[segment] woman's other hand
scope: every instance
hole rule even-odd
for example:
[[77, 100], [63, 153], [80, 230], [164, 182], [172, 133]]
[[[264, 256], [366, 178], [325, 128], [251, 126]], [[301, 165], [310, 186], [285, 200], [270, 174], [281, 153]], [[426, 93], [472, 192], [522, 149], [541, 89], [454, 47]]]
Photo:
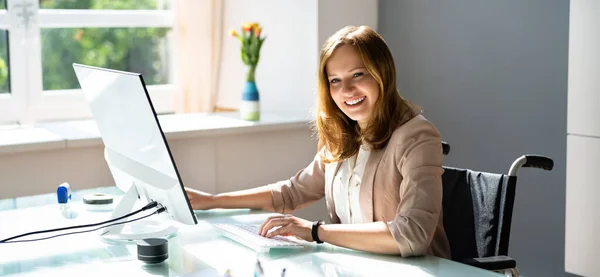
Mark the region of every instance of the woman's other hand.
[[[311, 242], [313, 241], [312, 236], [312, 222], [296, 217], [292, 215], [280, 215], [269, 217], [259, 228], [260, 235], [270, 238], [278, 235], [285, 236], [295, 236], [296, 238]], [[270, 230], [274, 228], [277, 229]]]

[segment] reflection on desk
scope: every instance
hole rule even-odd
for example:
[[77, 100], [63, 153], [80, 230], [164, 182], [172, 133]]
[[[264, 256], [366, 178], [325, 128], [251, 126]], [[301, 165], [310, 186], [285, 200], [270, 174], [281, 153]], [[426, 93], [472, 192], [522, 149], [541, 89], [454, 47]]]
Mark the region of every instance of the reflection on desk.
[[[448, 260], [430, 256], [411, 258], [404, 258], [388, 255], [379, 255], [337, 247], [326, 243], [320, 245], [306, 242], [303, 249], [274, 249], [267, 253], [258, 253], [219, 234], [212, 224], [217, 223], [242, 223], [261, 224], [270, 214], [264, 212], [242, 209], [238, 210], [197, 211], [198, 225], [188, 226], [175, 223], [180, 229], [178, 234], [169, 240], [169, 257], [165, 262], [154, 265], [147, 265], [137, 260], [135, 244], [107, 244], [101, 240], [98, 232], [70, 235], [47, 240], [23, 243], [0, 244], [0, 276], [19, 276], [200, 276], [207, 277], [222, 276], [228, 270], [236, 277], [253, 276], [257, 258], [261, 261], [266, 276], [280, 276], [282, 269], [286, 267], [286, 276], [387, 276], [391, 275], [404, 276], [502, 276], [502, 275], [468, 266]], [[86, 211], [81, 203], [74, 203], [74, 207], [79, 209], [79, 216], [75, 219], [66, 219], [62, 217], [56, 204], [49, 202], [41, 205], [18, 208], [0, 210], [0, 239], [25, 232], [62, 226], [68, 226], [105, 220], [110, 217], [110, 212]], [[102, 189], [104, 193], [112, 190]], [[115, 187], [112, 192], [118, 193]], [[39, 196], [35, 199], [46, 199]]]

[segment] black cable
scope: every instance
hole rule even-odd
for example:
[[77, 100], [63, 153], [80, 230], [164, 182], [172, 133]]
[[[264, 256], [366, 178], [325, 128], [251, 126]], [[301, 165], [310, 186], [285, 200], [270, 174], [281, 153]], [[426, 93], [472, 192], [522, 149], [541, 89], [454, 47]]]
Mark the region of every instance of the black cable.
[[67, 235], [83, 233], [95, 231], [104, 228], [116, 225], [128, 223], [143, 219], [150, 216], [164, 212], [167, 208], [162, 207], [150, 214], [141, 217], [126, 221], [114, 223], [93, 229], [82, 231], [64, 233], [52, 236], [35, 239], [23, 240], [10, 241], [1, 243], [11, 243], [26, 242], [30, 242], [44, 240], [53, 238]]
[[80, 225], [67, 227], [58, 228], [46, 230], [36, 231], [22, 234], [5, 239], [0, 241], [0, 243], [4, 243], [17, 238], [36, 234], [47, 233], [51, 232], [62, 231], [72, 229], [92, 227], [117, 221], [134, 215], [141, 212], [157, 206], [159, 204], [155, 201], [152, 201], [145, 206], [135, 211], [120, 217], [105, 221], [97, 223]]

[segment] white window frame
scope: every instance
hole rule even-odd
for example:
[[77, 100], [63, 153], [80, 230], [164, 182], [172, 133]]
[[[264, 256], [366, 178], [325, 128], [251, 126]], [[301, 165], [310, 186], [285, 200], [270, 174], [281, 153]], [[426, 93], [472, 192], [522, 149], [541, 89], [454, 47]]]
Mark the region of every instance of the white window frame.
[[21, 19], [23, 10], [16, 4], [9, 14], [8, 10], [0, 10], [0, 31], [8, 31], [8, 52], [10, 87], [10, 93], [6, 94], [0, 94], [0, 123], [13, 123], [18, 122], [23, 116], [26, 111], [27, 103], [27, 65], [25, 61], [28, 51], [28, 46], [26, 42], [27, 32], [22, 20]]
[[[42, 28], [119, 28], [142, 27], [166, 27], [174, 29], [175, 22], [173, 9], [169, 10], [84, 10], [40, 9], [38, 0], [9, 0], [7, 4], [9, 9], [0, 11], [0, 30], [9, 30], [9, 50], [11, 91], [9, 95], [0, 94], [0, 124], [13, 123], [29, 124], [39, 121], [76, 119], [92, 117], [88, 105], [80, 89], [43, 91], [41, 44], [40, 32]], [[157, 113], [169, 113], [174, 111], [174, 100], [175, 94], [178, 89], [174, 79], [175, 65], [173, 51], [169, 51], [170, 84], [147, 86]], [[168, 38], [171, 50], [174, 45], [174, 38]]]

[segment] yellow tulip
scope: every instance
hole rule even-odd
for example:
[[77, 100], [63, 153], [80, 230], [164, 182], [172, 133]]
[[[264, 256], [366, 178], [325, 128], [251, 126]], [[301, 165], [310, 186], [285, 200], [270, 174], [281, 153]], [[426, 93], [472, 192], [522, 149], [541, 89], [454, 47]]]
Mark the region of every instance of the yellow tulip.
[[257, 25], [253, 28], [255, 36], [258, 37], [260, 36], [261, 31], [261, 27]]
[[236, 37], [238, 35], [235, 29], [231, 29], [229, 32], [229, 35], [233, 37]]
[[244, 23], [242, 27], [243, 31], [245, 32], [249, 32], [251, 30], [252, 26], [252, 24], [248, 23]]

